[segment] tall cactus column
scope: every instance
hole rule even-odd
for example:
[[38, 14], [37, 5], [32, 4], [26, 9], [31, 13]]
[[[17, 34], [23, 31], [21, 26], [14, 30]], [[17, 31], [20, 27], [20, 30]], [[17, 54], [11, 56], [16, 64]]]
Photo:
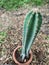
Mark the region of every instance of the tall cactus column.
[[36, 37], [38, 32], [39, 32], [42, 22], [42, 17], [40, 13], [39, 12], [35, 12], [31, 11], [26, 15], [26, 17], [24, 21], [23, 33], [22, 46], [22, 54], [21, 52], [22, 60], [26, 57], [25, 56], [29, 57], [28, 56], [31, 46], [33, 43]]

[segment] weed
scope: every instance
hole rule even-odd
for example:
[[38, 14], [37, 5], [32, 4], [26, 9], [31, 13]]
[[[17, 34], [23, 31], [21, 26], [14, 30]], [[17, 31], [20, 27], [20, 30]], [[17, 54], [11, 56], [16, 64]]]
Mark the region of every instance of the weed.
[[6, 37], [6, 32], [2, 31], [1, 33], [0, 31], [0, 43], [3, 43]]

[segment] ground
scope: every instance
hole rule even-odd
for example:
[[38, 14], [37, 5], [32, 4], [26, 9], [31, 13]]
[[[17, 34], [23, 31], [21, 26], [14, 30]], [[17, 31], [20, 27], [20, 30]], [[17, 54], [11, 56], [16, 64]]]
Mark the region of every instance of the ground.
[[12, 11], [0, 10], [0, 31], [5, 32], [6, 32], [7, 35], [5, 39], [4, 38], [4, 42], [0, 43], [0, 65], [16, 65], [13, 60], [12, 55], [14, 49], [19, 45], [21, 45], [22, 41], [22, 35], [23, 25], [23, 21], [25, 17], [26, 13], [32, 9], [34, 12], [36, 8], [37, 9], [39, 10], [37, 11], [40, 11], [42, 15], [43, 19], [43, 21], [40, 32], [39, 32], [37, 37], [34, 43], [31, 48], [33, 54], [33, 58], [31, 64], [29, 65], [49, 65], [49, 6], [47, 5], [39, 7], [22, 8], [21, 8], [16, 11]]

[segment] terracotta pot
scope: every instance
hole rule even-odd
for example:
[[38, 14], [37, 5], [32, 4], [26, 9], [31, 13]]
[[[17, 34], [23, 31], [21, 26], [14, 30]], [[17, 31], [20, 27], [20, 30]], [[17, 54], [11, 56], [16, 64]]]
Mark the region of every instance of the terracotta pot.
[[15, 54], [18, 49], [22, 47], [23, 46], [18, 46], [17, 48], [16, 46], [16, 50], [15, 48], [13, 54], [13, 59], [16, 64], [21, 65], [29, 65], [31, 63], [32, 59], [32, 51], [30, 50], [29, 54], [30, 52], [30, 59], [28, 61], [24, 63], [19, 63], [21, 62], [17, 61]]

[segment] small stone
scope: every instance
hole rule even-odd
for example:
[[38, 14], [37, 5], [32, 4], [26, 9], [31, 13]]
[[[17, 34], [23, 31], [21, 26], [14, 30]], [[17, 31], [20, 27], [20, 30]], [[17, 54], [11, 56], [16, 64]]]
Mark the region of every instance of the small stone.
[[49, 61], [47, 61], [47, 65], [49, 65]]
[[49, 49], [48, 47], [47, 52], [49, 55]]
[[26, 59], [23, 61], [26, 62]]

